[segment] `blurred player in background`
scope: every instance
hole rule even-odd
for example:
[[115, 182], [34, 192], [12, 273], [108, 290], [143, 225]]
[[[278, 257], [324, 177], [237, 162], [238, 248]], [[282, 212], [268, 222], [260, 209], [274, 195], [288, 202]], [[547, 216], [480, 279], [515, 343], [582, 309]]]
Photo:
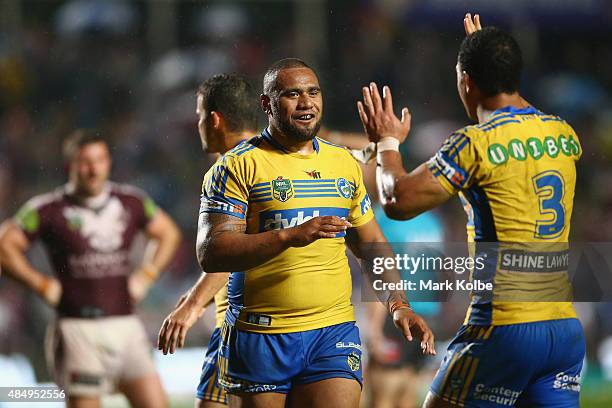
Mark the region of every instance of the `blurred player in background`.
[[[223, 323], [228, 303], [227, 296], [227, 284], [229, 273], [208, 274], [204, 272], [187, 294], [182, 297], [177, 306], [165, 319], [160, 330], [157, 347], [165, 353], [174, 353], [176, 347], [183, 347], [187, 333], [214, 298], [216, 318], [216, 325], [208, 345], [201, 376], [196, 395], [196, 407], [209, 408], [221, 407], [227, 405], [227, 394], [218, 384], [218, 371], [217, 359], [220, 342], [220, 329]], [[222, 155], [256, 133], [257, 125], [257, 115], [256, 94], [246, 80], [236, 74], [222, 74], [210, 78], [203, 82], [197, 91], [196, 112], [199, 118], [198, 129], [204, 152]]]
[[[358, 407], [361, 388], [361, 344], [350, 300], [351, 280], [345, 249], [345, 240], [356, 254], [360, 254], [358, 244], [365, 242], [386, 242], [373, 216], [358, 164], [345, 149], [316, 138], [322, 114], [322, 95], [317, 76], [307, 64], [298, 59], [286, 59], [273, 64], [265, 74], [261, 106], [268, 116], [269, 126], [262, 134], [230, 150], [205, 176], [197, 245], [198, 259], [205, 272], [239, 271], [230, 273], [228, 291], [229, 305], [222, 330], [219, 363], [221, 371], [219, 382], [231, 395], [230, 405], [246, 407], [284, 407], [288, 400], [294, 407]], [[433, 336], [425, 322], [411, 310], [402, 292], [390, 292], [389, 310], [406, 337], [412, 339], [411, 329], [421, 338], [423, 353], [434, 354]]]
[[[141, 191], [133, 187], [110, 182], [111, 158], [108, 143], [98, 132], [77, 129], [65, 142], [64, 151], [69, 177], [68, 183], [49, 193], [34, 197], [21, 208], [14, 218], [3, 224], [0, 236], [0, 252], [5, 272], [37, 293], [51, 306], [57, 309], [58, 317], [49, 330], [46, 348], [49, 367], [57, 384], [66, 391], [68, 407], [99, 407], [102, 394], [118, 390], [124, 393], [134, 407], [166, 407], [166, 397], [152, 359], [150, 342], [142, 324], [133, 311], [133, 306], [140, 301], [172, 258], [182, 237], [174, 222]], [[46, 248], [58, 279], [50, 277], [35, 269], [24, 254], [38, 238]], [[141, 231], [150, 239], [141, 264], [133, 271], [128, 257], [134, 240]]]
[[[459, 130], [452, 134], [433, 158], [409, 173], [404, 170], [398, 148], [410, 130], [410, 115], [407, 108], [402, 109], [401, 119], [394, 115], [390, 89], [384, 86], [382, 99], [375, 83], [363, 88], [363, 102], [358, 102], [359, 114], [371, 141], [377, 142], [378, 180], [379, 197], [386, 213], [395, 219], [407, 219], [440, 205], [458, 193], [468, 204], [469, 218], [474, 220], [474, 227], [468, 230], [468, 239], [476, 241], [476, 256], [483, 247], [482, 242], [529, 243], [520, 254], [529, 256], [534, 243], [564, 243], [568, 241], [576, 178], [575, 163], [581, 155], [581, 148], [574, 130], [561, 118], [543, 113], [528, 104], [519, 94], [522, 60], [520, 48], [509, 34], [491, 26], [477, 31], [479, 20], [473, 21], [468, 14], [464, 22], [468, 35], [461, 44], [456, 67], [458, 93], [469, 118], [480, 123]], [[474, 269], [471, 278], [494, 283], [494, 293], [474, 292], [465, 322], [450, 345], [424, 406], [428, 408], [465, 406], [474, 407], [578, 407], [581, 369], [585, 353], [584, 333], [568, 296], [566, 275], [534, 267], [526, 271], [512, 264], [497, 265], [497, 256], [492, 256], [484, 270]], [[509, 293], [524, 295], [523, 301], [503, 301]], [[538, 302], [538, 298], [555, 300], [549, 302]]]

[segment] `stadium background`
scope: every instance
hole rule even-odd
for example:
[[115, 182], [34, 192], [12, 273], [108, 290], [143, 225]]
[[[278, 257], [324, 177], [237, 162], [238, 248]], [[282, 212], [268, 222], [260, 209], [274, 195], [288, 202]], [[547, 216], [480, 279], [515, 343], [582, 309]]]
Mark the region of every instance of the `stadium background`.
[[[413, 116], [413, 131], [403, 155], [410, 168], [432, 154], [449, 132], [468, 123], [456, 93], [454, 68], [458, 46], [464, 35], [462, 21], [464, 12], [480, 12], [485, 25], [496, 24], [514, 32], [524, 51], [525, 71], [522, 89], [524, 96], [541, 110], [564, 117], [578, 132], [585, 152], [580, 163], [572, 235], [574, 241], [610, 241], [612, 234], [612, 69], [612, 2], [601, 0], [534, 0], [494, 1], [423, 0], [295, 1], [268, 0], [226, 1], [3, 0], [0, 4], [0, 220], [11, 216], [24, 200], [65, 182], [60, 146], [62, 138], [75, 127], [100, 127], [113, 141], [113, 180], [140, 185], [179, 222], [185, 238], [175, 262], [138, 309], [153, 342], [162, 321], [183, 291], [199, 276], [194, 247], [201, 177], [213, 158], [202, 155], [196, 129], [194, 89], [199, 82], [212, 74], [228, 71], [242, 72], [259, 90], [262, 74], [269, 63], [286, 56], [301, 57], [319, 69], [325, 100], [324, 126], [333, 130], [361, 131], [354, 102], [360, 97], [360, 87], [372, 80], [392, 86], [397, 106], [408, 104]], [[53, 313], [34, 295], [2, 276], [0, 280], [0, 385], [15, 385], [48, 380], [42, 349], [45, 327]], [[588, 337], [588, 365], [583, 387], [583, 407], [612, 407], [612, 304], [584, 303], [577, 305]], [[175, 403], [189, 406], [203, 354], [199, 348], [175, 356], [160, 358], [160, 369]], [[457, 199], [433, 214], [444, 240], [459, 242], [465, 239], [464, 217]], [[442, 306], [440, 338], [448, 337], [458, 325], [466, 305], [449, 304]], [[210, 311], [188, 334], [188, 347], [204, 347], [214, 323]], [[31, 251], [35, 264], [49, 271], [42, 248]], [[367, 322], [360, 306], [360, 323], [367, 338]]]

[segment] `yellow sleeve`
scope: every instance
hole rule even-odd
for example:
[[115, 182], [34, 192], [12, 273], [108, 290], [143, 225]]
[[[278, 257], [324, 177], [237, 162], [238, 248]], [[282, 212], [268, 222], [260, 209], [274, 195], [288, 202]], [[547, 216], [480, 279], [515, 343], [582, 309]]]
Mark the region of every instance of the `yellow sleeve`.
[[438, 151], [428, 162], [428, 167], [432, 173], [438, 180], [444, 189], [451, 194], [455, 194], [461, 190], [469, 188], [472, 184], [474, 180], [480, 177], [482, 159], [472, 138], [468, 133], [466, 127], [462, 130], [456, 132], [449, 136]]
[[206, 174], [203, 181], [201, 198], [200, 213], [221, 213], [237, 217], [241, 219], [245, 218], [248, 205], [248, 189], [246, 177], [245, 162], [236, 156], [226, 155], [214, 164]]
[[570, 151], [574, 156], [576, 161], [578, 161], [582, 155], [582, 150], [580, 142], [576, 132], [569, 124], [567, 124], [568, 132], [568, 143]]
[[348, 221], [352, 224], [353, 227], [357, 227], [365, 224], [375, 217], [371, 208], [371, 201], [367, 193], [363, 180], [363, 176], [361, 168], [357, 162], [351, 157], [351, 160], [355, 169], [355, 188]]

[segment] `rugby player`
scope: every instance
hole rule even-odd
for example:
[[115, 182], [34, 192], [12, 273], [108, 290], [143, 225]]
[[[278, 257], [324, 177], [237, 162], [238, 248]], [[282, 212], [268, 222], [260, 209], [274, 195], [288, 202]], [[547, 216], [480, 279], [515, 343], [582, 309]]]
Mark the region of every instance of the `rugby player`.
[[[458, 194], [466, 204], [468, 215], [468, 239], [476, 242], [476, 254], [486, 250], [485, 242], [510, 243], [561, 243], [561, 248], [568, 240], [576, 179], [575, 163], [582, 153], [576, 132], [561, 118], [543, 113], [528, 104], [519, 94], [522, 60], [520, 48], [510, 35], [492, 26], [478, 30], [479, 22], [466, 15], [465, 26], [469, 33], [460, 46], [456, 68], [458, 93], [469, 118], [479, 123], [459, 129], [450, 136], [431, 160], [409, 173], [404, 170], [398, 148], [409, 134], [411, 118], [407, 108], [402, 108], [401, 119], [394, 114], [390, 88], [384, 86], [382, 99], [375, 83], [363, 88], [363, 101], [358, 102], [359, 114], [370, 140], [377, 143], [377, 183], [381, 203], [388, 216], [398, 219], [408, 219], [437, 206]], [[493, 293], [473, 292], [465, 322], [450, 345], [424, 405], [428, 408], [451, 407], [579, 407], [580, 376], [585, 350], [584, 334], [564, 286], [564, 275], [538, 269], [520, 270], [511, 265], [498, 265], [496, 255], [483, 271], [474, 269], [472, 278], [494, 283]], [[521, 293], [525, 301], [510, 301], [509, 293]], [[529, 256], [529, 245], [523, 245], [523, 255]], [[539, 297], [555, 301], [536, 302]]]
[[[196, 395], [196, 407], [205, 408], [217, 408], [227, 405], [226, 392], [217, 384], [218, 374], [217, 358], [220, 341], [220, 329], [223, 323], [227, 306], [227, 289], [228, 273], [219, 273], [209, 274], [204, 272], [187, 294], [182, 297], [177, 306], [165, 319], [159, 332], [158, 347], [164, 354], [173, 353], [177, 347], [183, 347], [188, 330], [192, 327], [213, 299], [215, 304], [216, 325], [208, 345], [201, 376]], [[204, 152], [221, 155], [256, 133], [257, 125], [256, 96], [252, 88], [244, 78], [234, 74], [215, 75], [203, 82], [197, 90], [196, 113], [199, 119], [198, 130]]]
[[[143, 192], [131, 186], [112, 183], [108, 179], [111, 167], [109, 146], [103, 136], [95, 131], [77, 130], [65, 141], [64, 152], [69, 178], [68, 183], [51, 192], [32, 198], [21, 208], [13, 219], [5, 222], [0, 235], [0, 253], [5, 272], [40, 295], [48, 304], [57, 309], [57, 318], [50, 328], [46, 350], [49, 367], [58, 386], [65, 390], [68, 407], [99, 407], [102, 394], [119, 389], [134, 407], [166, 407], [166, 397], [152, 359], [150, 342], [142, 324], [133, 311], [133, 306], [143, 298], [160, 273], [172, 258], [182, 236], [173, 221]], [[25, 253], [32, 243], [39, 239], [46, 248], [57, 277], [50, 277], [35, 269], [26, 258]], [[141, 231], [150, 239], [151, 250], [147, 250], [140, 265], [132, 272], [128, 254], [135, 238]]]
[[[240, 144], [225, 155], [205, 174], [196, 253], [205, 272], [231, 271], [228, 287], [229, 304], [221, 334], [219, 383], [230, 393], [230, 406], [283, 408], [288, 401], [296, 407], [358, 407], [362, 383], [361, 344], [350, 300], [351, 278], [345, 251], [345, 240], [356, 254], [361, 254], [359, 243], [386, 242], [372, 214], [359, 166], [347, 150], [316, 137], [322, 115], [323, 99], [317, 76], [307, 64], [297, 59], [284, 59], [272, 65], [265, 74], [261, 106], [268, 117], [269, 125], [260, 135]], [[388, 308], [406, 338], [412, 340], [413, 334], [421, 338], [423, 353], [434, 354], [433, 335], [423, 320], [412, 311], [402, 292], [389, 292]]]

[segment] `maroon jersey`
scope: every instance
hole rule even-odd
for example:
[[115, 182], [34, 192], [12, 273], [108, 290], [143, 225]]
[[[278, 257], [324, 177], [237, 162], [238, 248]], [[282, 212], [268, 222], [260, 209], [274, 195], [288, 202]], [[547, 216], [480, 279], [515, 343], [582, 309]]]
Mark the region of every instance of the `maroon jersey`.
[[131, 314], [132, 308], [127, 286], [127, 278], [131, 271], [129, 252], [133, 241], [138, 232], [144, 229], [155, 213], [157, 207], [143, 192], [131, 186], [109, 183], [102, 195], [86, 200], [79, 200], [71, 194], [69, 186], [63, 186], [52, 192], [34, 197], [25, 204], [16, 215], [16, 221], [31, 242], [39, 238], [46, 248], [58, 278], [62, 284], [63, 292], [58, 308], [61, 317], [96, 317]]

